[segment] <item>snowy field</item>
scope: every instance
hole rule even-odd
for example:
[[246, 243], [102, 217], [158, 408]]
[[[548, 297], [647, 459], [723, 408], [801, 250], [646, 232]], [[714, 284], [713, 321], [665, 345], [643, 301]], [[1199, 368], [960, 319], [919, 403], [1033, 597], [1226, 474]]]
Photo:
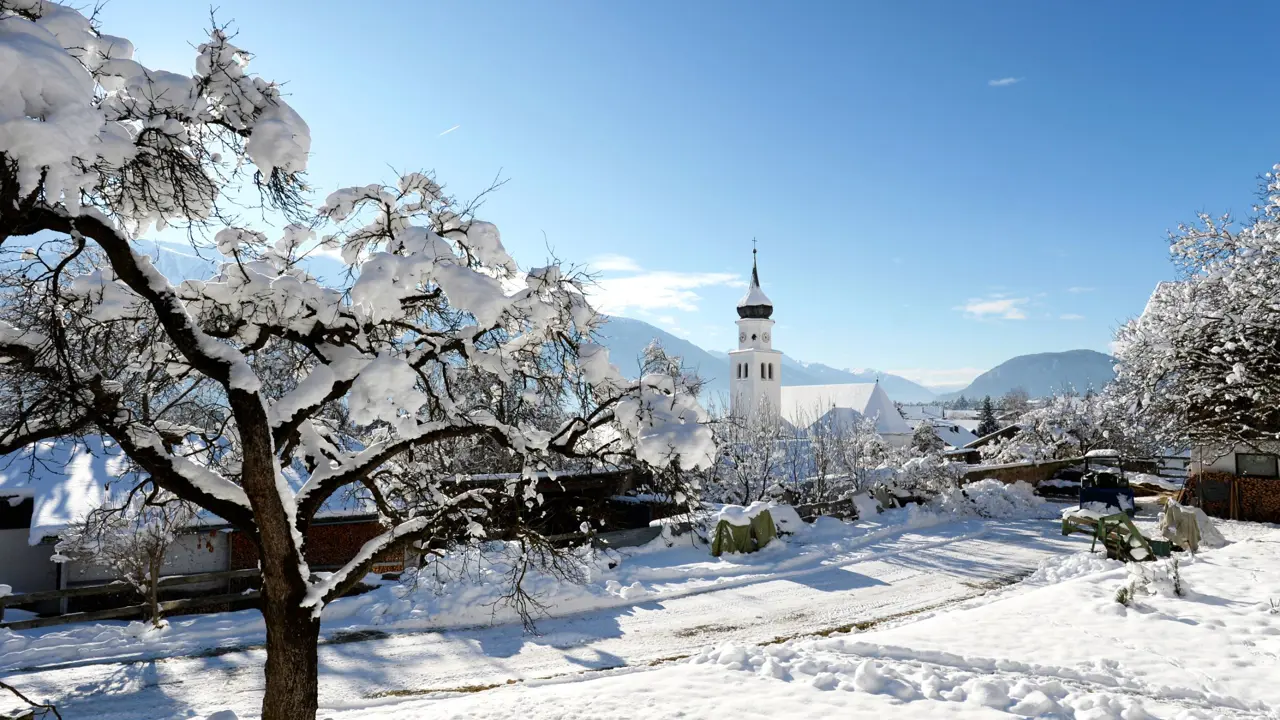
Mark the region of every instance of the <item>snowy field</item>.
[[[451, 588], [390, 586], [333, 604], [325, 617], [319, 716], [334, 718], [701, 718], [733, 713], [747, 717], [901, 717], [1214, 718], [1279, 717], [1280, 637], [1280, 600], [1280, 527], [1225, 523], [1230, 545], [1181, 564], [1185, 595], [1141, 595], [1128, 608], [1115, 602], [1115, 591], [1129, 580], [1123, 565], [1088, 554], [1085, 538], [1062, 538], [1053, 505], [1012, 520], [986, 520], [911, 509], [886, 513], [876, 522], [851, 525], [826, 520], [754, 555], [712, 558], [685, 538], [661, 540], [598, 564], [585, 587], [539, 579], [551, 612], [531, 635], [509, 613], [495, 613], [484, 585], [463, 583]], [[262, 690], [261, 623], [254, 612], [178, 618], [158, 634], [122, 623], [0, 634], [0, 670], [10, 682], [59, 704], [67, 718], [202, 718], [228, 708], [242, 719], [256, 717]]]

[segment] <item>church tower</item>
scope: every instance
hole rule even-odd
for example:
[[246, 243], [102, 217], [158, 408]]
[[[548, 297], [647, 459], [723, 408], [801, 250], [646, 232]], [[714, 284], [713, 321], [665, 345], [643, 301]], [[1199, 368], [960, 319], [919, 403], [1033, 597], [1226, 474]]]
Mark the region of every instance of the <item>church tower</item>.
[[746, 294], [738, 303], [738, 349], [729, 353], [730, 361], [730, 411], [734, 417], [750, 419], [763, 410], [775, 416], [781, 411], [781, 352], [772, 348], [772, 303], [760, 287], [755, 249], [753, 247], [753, 266], [750, 286]]

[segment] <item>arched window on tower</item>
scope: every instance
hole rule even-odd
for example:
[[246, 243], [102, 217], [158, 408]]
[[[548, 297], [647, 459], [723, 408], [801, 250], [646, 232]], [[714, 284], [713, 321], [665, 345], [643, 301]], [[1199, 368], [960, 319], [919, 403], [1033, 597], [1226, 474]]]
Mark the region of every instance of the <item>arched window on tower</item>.
[[761, 380], [767, 379], [766, 368], [766, 364], [761, 362]]
[[741, 364], [736, 364], [735, 367], [736, 378], [741, 378]]
[[774, 367], [772, 363], [769, 363], [768, 368], [768, 377], [771, 381], [774, 377], [774, 373], [773, 369]]

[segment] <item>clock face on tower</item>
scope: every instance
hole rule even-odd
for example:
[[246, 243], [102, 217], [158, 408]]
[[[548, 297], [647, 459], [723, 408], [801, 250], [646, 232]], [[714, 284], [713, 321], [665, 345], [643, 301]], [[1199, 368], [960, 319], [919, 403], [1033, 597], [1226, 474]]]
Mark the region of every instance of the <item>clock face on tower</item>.
[[770, 341], [770, 334], [766, 331], [763, 335], [763, 339], [766, 343]]
[[745, 341], [746, 337], [746, 333], [740, 333], [740, 334], [739, 338], [740, 342]]

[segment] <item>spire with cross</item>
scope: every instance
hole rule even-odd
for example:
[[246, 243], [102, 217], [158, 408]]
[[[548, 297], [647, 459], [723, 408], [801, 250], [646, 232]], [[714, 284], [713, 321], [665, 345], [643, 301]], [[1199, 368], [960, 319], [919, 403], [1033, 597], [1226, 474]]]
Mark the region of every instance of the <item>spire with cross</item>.
[[773, 310], [771, 302], [761, 288], [758, 271], [758, 255], [757, 240], [753, 236], [752, 243], [753, 263], [751, 280], [747, 295], [739, 302], [738, 313], [740, 317], [769, 318]]

